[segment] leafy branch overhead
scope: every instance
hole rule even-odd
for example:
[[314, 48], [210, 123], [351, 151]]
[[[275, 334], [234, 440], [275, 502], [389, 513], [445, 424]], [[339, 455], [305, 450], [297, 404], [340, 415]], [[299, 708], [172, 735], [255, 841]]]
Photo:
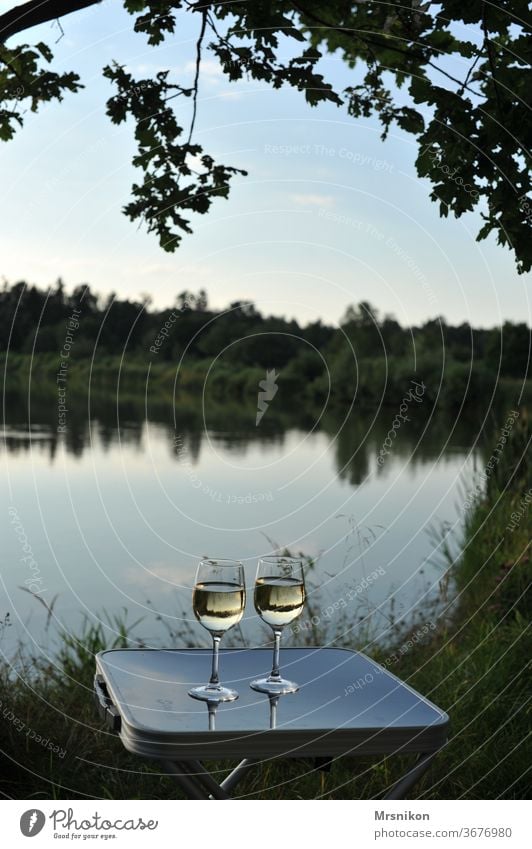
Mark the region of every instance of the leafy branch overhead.
[[192, 143], [189, 137], [181, 140], [184, 132], [170, 103], [171, 98], [180, 95], [190, 96], [193, 91], [168, 82], [169, 71], [159, 72], [154, 79], [134, 80], [121, 66], [104, 68], [104, 73], [116, 86], [118, 94], [107, 102], [107, 111], [113, 122], [118, 124], [132, 117], [135, 123], [135, 138], [139, 151], [133, 159], [133, 165], [143, 171], [143, 181], [132, 186], [133, 199], [123, 210], [131, 220], [141, 219], [147, 222], [148, 230], [156, 233], [164, 250], [174, 251], [181, 239], [181, 232], [192, 232], [186, 212], [207, 213], [214, 196], [228, 197], [230, 178], [237, 173], [246, 174], [242, 170], [216, 163], [212, 157], [204, 153], [200, 145]]
[[[496, 4], [479, 0], [442, 0], [438, 3], [404, 0], [347, 2], [343, 0], [286, 2], [281, 0], [223, 3], [183, 0], [124, 0], [125, 9], [134, 17], [134, 27], [154, 47], [173, 37], [178, 28], [178, 13], [194, 15], [198, 29], [193, 80], [185, 86], [164, 70], [147, 79], [135, 79], [118, 62], [102, 70], [117, 90], [106, 106], [113, 123], [133, 121], [138, 150], [133, 160], [143, 178], [133, 185], [131, 201], [123, 209], [132, 220], [144, 221], [166, 250], [175, 250], [183, 234], [191, 232], [190, 212], [207, 213], [215, 196], [228, 197], [233, 176], [246, 173], [235, 166], [218, 163], [193, 139], [204, 55], [214, 56], [229, 81], [251, 79], [265, 82], [277, 89], [285, 85], [302, 92], [312, 107], [325, 100], [345, 109], [353, 118], [374, 116], [381, 122], [383, 139], [394, 125], [417, 137], [417, 173], [431, 182], [430, 196], [444, 217], [478, 209], [483, 220], [478, 240], [494, 232], [499, 243], [513, 249], [519, 272], [530, 270], [532, 263], [532, 197], [529, 159], [532, 131], [530, 112], [532, 92], [530, 14], [527, 0], [504, 0]], [[97, 3], [97, 0], [31, 0], [0, 16], [0, 125], [0, 139], [9, 140], [23, 121], [25, 111], [81, 88], [76, 73], [57, 74], [40, 66], [53, 60], [46, 44], [5, 46], [6, 41], [29, 27]], [[357, 81], [338, 91], [320, 74], [320, 58], [333, 53], [341, 57]]]
[[23, 126], [23, 103], [35, 113], [41, 104], [55, 99], [61, 101], [66, 91], [75, 92], [81, 88], [78, 75], [72, 72], [60, 74], [44, 70], [40, 66], [41, 59], [49, 63], [54, 56], [46, 44], [41, 42], [32, 47], [25, 44], [11, 50], [0, 42], [0, 140], [7, 141], [13, 137], [17, 127]]

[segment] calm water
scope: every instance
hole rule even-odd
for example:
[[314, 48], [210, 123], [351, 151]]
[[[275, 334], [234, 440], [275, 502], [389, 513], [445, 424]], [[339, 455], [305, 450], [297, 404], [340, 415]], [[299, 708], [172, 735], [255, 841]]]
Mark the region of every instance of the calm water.
[[[242, 559], [251, 586], [258, 557], [280, 546], [318, 558], [313, 577], [321, 588], [313, 600], [323, 620], [334, 621], [340, 609], [350, 623], [371, 609], [389, 613], [391, 603], [397, 616], [419, 613], [437, 585], [442, 570], [432, 563], [435, 551], [428, 529], [444, 522], [456, 524], [465, 487], [469, 488], [478, 454], [474, 446], [479, 429], [475, 424], [423, 417], [416, 410], [397, 432], [391, 451], [380, 467], [376, 460], [396, 411], [355, 411], [347, 421], [332, 416], [319, 422], [266, 418], [255, 428], [254, 411], [220, 407], [209, 416], [189, 408], [174, 412], [163, 405], [144, 419], [142, 402], [120, 410], [102, 408], [92, 420], [72, 419], [67, 435], [57, 435], [49, 409], [33, 404], [30, 412], [12, 402], [0, 449], [4, 486], [2, 492], [3, 533], [0, 619], [9, 611], [13, 626], [4, 630], [0, 646], [8, 654], [19, 638], [29, 647], [53, 646], [57, 628], [78, 629], [84, 614], [93, 622], [126, 609], [130, 623], [144, 616], [135, 633], [149, 641], [165, 641], [165, 626], [178, 630], [184, 617], [190, 619], [200, 645], [206, 643], [206, 634], [192, 617], [189, 595], [198, 559], [206, 555]], [[249, 599], [241, 635], [252, 643], [261, 641], [262, 630]], [[57, 596], [47, 630], [47, 610], [22, 587], [32, 588], [48, 605]], [[385, 636], [387, 617], [377, 613], [377, 629]]]

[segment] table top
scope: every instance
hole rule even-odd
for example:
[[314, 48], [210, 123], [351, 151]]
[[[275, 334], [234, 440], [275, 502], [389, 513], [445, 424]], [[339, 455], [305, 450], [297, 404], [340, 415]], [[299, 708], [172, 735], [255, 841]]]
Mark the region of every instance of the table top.
[[120, 717], [120, 735], [126, 749], [137, 754], [167, 760], [212, 759], [231, 757], [291, 757], [352, 755], [435, 751], [446, 742], [449, 719], [448, 715], [388, 671], [361, 653], [344, 649], [307, 647], [281, 649], [281, 673], [301, 686], [297, 693], [280, 696], [275, 707], [267, 695], [253, 691], [249, 686], [251, 679], [269, 674], [273, 652], [268, 649], [222, 649], [220, 653], [220, 675], [222, 683], [239, 691], [238, 701], [219, 704], [209, 730], [208, 705], [189, 697], [188, 690], [193, 686], [206, 683], [210, 676], [211, 651], [202, 649], [116, 649], [99, 653], [96, 659], [97, 673]]

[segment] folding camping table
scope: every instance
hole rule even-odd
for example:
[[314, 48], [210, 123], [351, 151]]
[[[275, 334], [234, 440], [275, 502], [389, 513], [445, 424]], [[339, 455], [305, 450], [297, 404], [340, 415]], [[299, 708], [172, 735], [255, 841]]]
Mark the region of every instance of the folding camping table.
[[[282, 674], [300, 684], [299, 692], [272, 698], [249, 688], [252, 679], [270, 672], [271, 649], [227, 649], [220, 651], [220, 673], [222, 682], [240, 692], [238, 701], [222, 703], [200, 702], [187, 695], [191, 687], [209, 681], [211, 652], [204, 649], [119, 649], [100, 652], [96, 657], [95, 695], [98, 707], [108, 726], [117, 733], [128, 752], [160, 761], [190, 799], [226, 799], [247, 771], [273, 758], [316, 758], [323, 764], [341, 756], [394, 755], [415, 754], [418, 760], [386, 794], [387, 799], [402, 799], [422, 776], [447, 740], [449, 717], [411, 687], [358, 651], [330, 648], [282, 648]], [[201, 760], [243, 759], [220, 784], [204, 767]]]

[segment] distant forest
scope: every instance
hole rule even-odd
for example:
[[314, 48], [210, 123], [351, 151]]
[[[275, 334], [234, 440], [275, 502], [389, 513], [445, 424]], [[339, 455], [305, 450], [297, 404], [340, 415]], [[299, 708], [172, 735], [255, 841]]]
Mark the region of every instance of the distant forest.
[[211, 310], [206, 292], [179, 292], [173, 305], [163, 310], [154, 309], [147, 298], [144, 302], [121, 299], [112, 294], [102, 300], [84, 284], [68, 294], [61, 280], [47, 291], [21, 282], [0, 289], [0, 350], [12, 357], [13, 367], [35, 353], [35, 364], [43, 358], [53, 364], [59, 359], [67, 337], [71, 338], [68, 362], [88, 360], [94, 356], [96, 365], [118, 358], [130, 365], [152, 363], [159, 369], [180, 363], [189, 375], [188, 389], [196, 388], [189, 371], [196, 374], [198, 385], [210, 368], [223, 391], [238, 397], [249, 381], [255, 393], [258, 373], [273, 369], [282, 374], [282, 385], [319, 402], [329, 395], [342, 402], [352, 397], [355, 388], [362, 401], [387, 395], [397, 400], [410, 379], [423, 380], [427, 386], [427, 396], [459, 404], [464, 397], [479, 399], [502, 378], [522, 381], [530, 375], [531, 329], [524, 323], [505, 322], [501, 328], [475, 329], [465, 322], [454, 327], [438, 316], [416, 327], [404, 327], [391, 315], [382, 315], [366, 301], [349, 307], [336, 328], [319, 320], [302, 326], [295, 320], [263, 315], [251, 302], [233, 302], [224, 310]]

